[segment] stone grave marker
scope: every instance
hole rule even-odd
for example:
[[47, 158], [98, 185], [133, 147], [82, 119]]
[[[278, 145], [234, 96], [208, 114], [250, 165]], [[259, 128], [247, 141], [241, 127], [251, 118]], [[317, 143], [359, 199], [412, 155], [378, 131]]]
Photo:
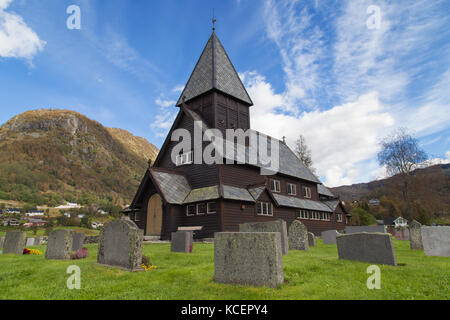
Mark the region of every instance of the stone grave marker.
[[4, 241], [5, 241], [5, 237], [0, 237], [0, 249], [3, 249]]
[[425, 255], [430, 256], [435, 256], [450, 257], [450, 226], [422, 226], [421, 231], [422, 241]]
[[5, 240], [3, 246], [3, 254], [13, 254], [22, 255], [25, 246], [26, 240], [26, 232], [22, 231], [7, 231], [6, 234]]
[[46, 259], [57, 260], [66, 260], [70, 259], [71, 253], [72, 252], [73, 236], [74, 231], [67, 229], [59, 229], [51, 232], [48, 238], [46, 251], [45, 256]]
[[107, 224], [102, 230], [99, 238], [99, 242], [97, 262], [103, 265], [116, 267], [130, 271], [142, 271], [141, 265], [142, 261], [143, 230], [139, 229], [133, 221], [129, 220], [114, 220]]
[[336, 237], [341, 234], [335, 230], [328, 230], [321, 233], [321, 236], [324, 244], [336, 244]]
[[33, 237], [29, 238], [27, 238], [26, 240], [26, 244], [27, 248], [29, 246], [34, 246], [35, 244], [35, 238]]
[[363, 233], [345, 234], [337, 236], [337, 246], [339, 259], [353, 260], [377, 264], [391, 265], [396, 266], [397, 264], [395, 252], [391, 235], [387, 233], [371, 233], [361, 232]]
[[281, 237], [279, 232], [223, 232], [215, 234], [214, 243], [214, 281], [219, 283], [249, 285], [254, 286], [266, 286], [275, 288], [282, 284], [284, 280], [283, 271], [281, 241]]
[[410, 223], [409, 229], [410, 239], [410, 249], [413, 250], [424, 250], [423, 244], [422, 241], [421, 228], [422, 226], [418, 221], [414, 220]]
[[376, 226], [346, 226], [345, 229], [345, 234], [359, 233], [363, 232], [376, 233], [387, 233], [386, 226], [384, 225], [380, 225]]
[[312, 232], [308, 232], [308, 242], [310, 247], [312, 246], [316, 246], [316, 241], [315, 236]]
[[287, 226], [286, 221], [280, 219], [280, 220], [264, 222], [246, 223], [239, 225], [239, 231], [242, 232], [279, 232], [281, 236], [281, 240], [282, 254], [287, 255], [289, 247], [288, 241]]
[[75, 232], [73, 235], [72, 251], [76, 251], [83, 248], [85, 238], [85, 234], [83, 233], [79, 233]]
[[172, 252], [176, 252], [191, 253], [193, 248], [193, 232], [191, 231], [179, 231], [175, 232], [172, 232], [171, 237], [171, 250]]
[[306, 227], [303, 223], [298, 220], [294, 220], [289, 227], [288, 235], [289, 249], [294, 250], [309, 250], [308, 232]]

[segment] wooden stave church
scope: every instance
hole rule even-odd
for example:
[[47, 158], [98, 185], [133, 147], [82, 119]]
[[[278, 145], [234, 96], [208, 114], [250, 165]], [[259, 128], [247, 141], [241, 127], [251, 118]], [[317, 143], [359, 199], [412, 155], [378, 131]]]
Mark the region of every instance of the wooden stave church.
[[297, 157], [287, 145], [280, 141], [280, 171], [272, 176], [264, 176], [260, 174], [260, 167], [248, 164], [174, 164], [171, 159], [171, 150], [178, 143], [170, 141], [172, 132], [179, 128], [187, 129], [193, 137], [194, 122], [201, 121], [203, 128], [217, 128], [224, 133], [226, 129], [250, 129], [250, 108], [253, 103], [221, 43], [214, 31], [213, 31], [176, 105], [180, 110], [153, 165], [149, 161], [149, 167], [145, 174], [130, 206], [124, 213], [141, 228], [146, 236], [158, 237], [163, 240], [170, 239], [171, 233], [177, 231], [179, 227], [202, 227], [196, 234], [196, 238], [212, 238], [215, 232], [238, 231], [240, 223], [270, 221], [283, 218], [289, 226], [296, 218], [305, 224], [309, 231], [319, 236], [322, 231], [334, 229], [343, 230], [348, 223], [350, 215], [345, 209], [343, 205]]

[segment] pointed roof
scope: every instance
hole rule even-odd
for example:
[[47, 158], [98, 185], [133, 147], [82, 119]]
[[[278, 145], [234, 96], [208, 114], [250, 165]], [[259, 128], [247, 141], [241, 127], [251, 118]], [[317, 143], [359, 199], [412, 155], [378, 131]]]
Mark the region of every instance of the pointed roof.
[[213, 32], [204, 49], [176, 105], [181, 105], [184, 97], [186, 101], [190, 100], [212, 89], [216, 89], [234, 97], [248, 104], [254, 105], [226, 52], [216, 34]]

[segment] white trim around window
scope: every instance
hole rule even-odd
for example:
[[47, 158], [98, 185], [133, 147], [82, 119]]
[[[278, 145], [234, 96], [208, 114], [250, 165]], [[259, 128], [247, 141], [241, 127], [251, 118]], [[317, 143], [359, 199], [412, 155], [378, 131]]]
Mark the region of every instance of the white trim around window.
[[341, 222], [344, 220], [342, 218], [342, 214], [336, 214], [337, 222]]
[[272, 203], [266, 202], [257, 202], [257, 215], [269, 216], [273, 216], [273, 207]]
[[[194, 204], [190, 204], [192, 205], [187, 205], [186, 208], [186, 216], [195, 216], [196, 214], [196, 205]], [[190, 214], [189, 212], [191, 208], [193, 213]]]
[[205, 215], [207, 210], [207, 208], [205, 207], [207, 207], [205, 203], [198, 203], [196, 206], [196, 214], [199, 215]]
[[212, 214], [216, 213], [216, 202], [208, 202], [207, 205], [207, 214]]
[[193, 153], [194, 152], [190, 151], [183, 154], [177, 155], [176, 158], [176, 166], [179, 166], [193, 163]]
[[298, 194], [296, 192], [296, 185], [291, 183], [288, 183], [287, 186], [288, 195], [294, 195]]
[[297, 214], [298, 218], [303, 219], [309, 219], [309, 215], [307, 210], [298, 209], [297, 212]]
[[279, 180], [271, 179], [270, 182], [270, 190], [273, 192], [277, 192], [277, 193], [281, 192], [281, 185]]
[[303, 194], [305, 198], [311, 199], [311, 188], [309, 187], [303, 187]]

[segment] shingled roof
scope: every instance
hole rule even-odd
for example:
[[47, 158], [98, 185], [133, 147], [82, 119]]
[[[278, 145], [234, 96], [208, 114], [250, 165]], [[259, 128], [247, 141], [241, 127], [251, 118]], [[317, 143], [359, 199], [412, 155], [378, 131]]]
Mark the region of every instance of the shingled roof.
[[273, 194], [274, 197], [278, 203], [282, 206], [297, 208], [304, 209], [314, 210], [328, 212], [332, 213], [333, 212], [330, 207], [323, 203], [319, 201], [304, 199], [300, 199], [300, 198], [281, 195], [277, 194]]
[[204, 49], [176, 105], [179, 106], [183, 103], [183, 97], [187, 101], [204, 93], [212, 89], [216, 89], [222, 92], [230, 95], [250, 105], [253, 105], [252, 101], [248, 94], [226, 52], [216, 34], [213, 32]]
[[333, 197], [334, 198], [335, 196], [331, 191], [322, 184], [318, 184], [318, 192], [320, 195], [324, 195], [329, 197]]

